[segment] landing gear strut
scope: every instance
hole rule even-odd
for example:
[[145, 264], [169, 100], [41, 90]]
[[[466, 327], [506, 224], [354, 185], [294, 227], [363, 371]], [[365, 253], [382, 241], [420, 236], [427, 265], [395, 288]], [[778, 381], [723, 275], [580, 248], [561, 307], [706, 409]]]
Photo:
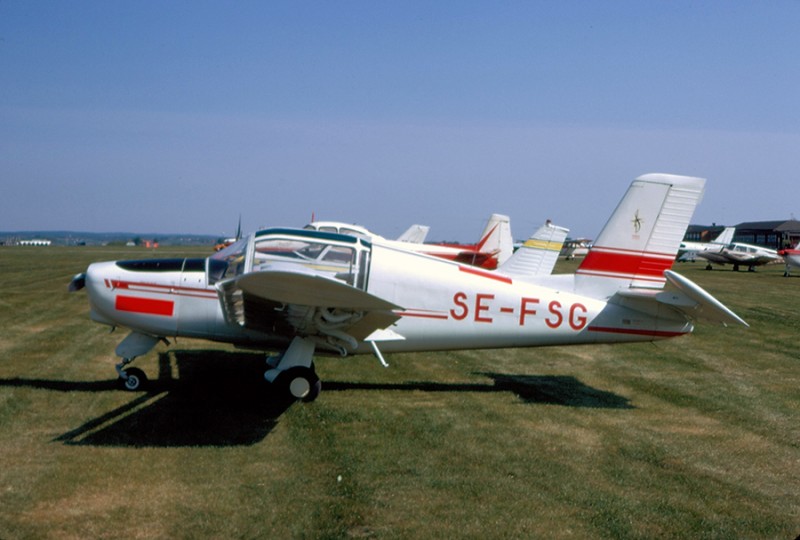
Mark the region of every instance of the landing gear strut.
[[160, 338], [153, 336], [139, 333], [135, 331], [129, 334], [116, 348], [116, 354], [122, 358], [121, 362], [115, 366], [118, 374], [121, 387], [129, 391], [133, 391], [142, 390], [147, 382], [147, 378], [144, 372], [137, 368], [124, 368], [129, 364], [137, 357], [147, 353], [159, 342]]
[[272, 368], [266, 371], [264, 375], [265, 379], [272, 384], [276, 391], [291, 400], [301, 400], [307, 402], [315, 400], [321, 391], [321, 382], [315, 371], [312, 359], [316, 344], [310, 339], [299, 337], [295, 337], [287, 349], [279, 358], [277, 362], [272, 361], [267, 364]]

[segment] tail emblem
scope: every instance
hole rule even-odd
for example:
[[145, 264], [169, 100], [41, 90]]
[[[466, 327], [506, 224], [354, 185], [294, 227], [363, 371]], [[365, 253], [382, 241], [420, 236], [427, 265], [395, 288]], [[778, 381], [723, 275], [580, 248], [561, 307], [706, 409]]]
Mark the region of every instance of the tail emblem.
[[639, 214], [639, 210], [637, 209], [635, 213], [634, 218], [632, 221], [635, 235], [639, 233], [641, 229], [643, 221], [640, 217]]

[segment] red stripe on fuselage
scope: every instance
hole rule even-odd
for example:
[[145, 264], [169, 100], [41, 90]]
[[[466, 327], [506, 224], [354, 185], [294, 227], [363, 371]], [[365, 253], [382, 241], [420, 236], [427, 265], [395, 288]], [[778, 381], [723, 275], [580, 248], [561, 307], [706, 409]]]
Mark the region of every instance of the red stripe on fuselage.
[[592, 332], [638, 335], [669, 338], [684, 335], [689, 332], [667, 331], [651, 330], [643, 329], [623, 328], [607, 327], [591, 326], [587, 329]]
[[673, 257], [668, 254], [641, 252], [618, 250], [608, 251], [601, 248], [590, 250], [586, 257], [578, 269], [576, 273], [601, 273], [612, 274], [616, 276], [663, 279], [663, 272], [671, 268], [674, 261]]
[[512, 279], [506, 276], [496, 274], [484, 271], [471, 267], [459, 266], [459, 270], [463, 272], [499, 281], [509, 284], [513, 283]]
[[174, 285], [142, 282], [133, 282], [117, 280], [106, 280], [106, 287], [113, 289], [119, 289], [134, 290], [144, 292], [172, 294], [180, 296], [188, 296], [200, 298], [217, 299], [217, 294], [214, 289], [193, 287], [178, 286]]
[[174, 310], [174, 302], [170, 301], [147, 298], [129, 296], [121, 295], [117, 295], [115, 304], [115, 308], [120, 311], [172, 317]]

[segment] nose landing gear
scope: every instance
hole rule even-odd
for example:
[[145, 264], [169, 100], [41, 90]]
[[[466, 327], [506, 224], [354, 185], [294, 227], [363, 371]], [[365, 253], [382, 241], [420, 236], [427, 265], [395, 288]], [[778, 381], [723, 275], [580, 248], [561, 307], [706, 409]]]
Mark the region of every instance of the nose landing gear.
[[137, 357], [145, 354], [151, 350], [160, 340], [161, 338], [133, 331], [116, 347], [116, 354], [123, 359], [119, 364], [116, 365], [116, 370], [119, 376], [119, 382], [122, 388], [129, 391], [135, 391], [142, 390], [145, 386], [147, 382], [147, 378], [144, 372], [137, 368], [124, 368], [129, 364]]
[[135, 368], [130, 368], [126, 370], [119, 370], [120, 374], [120, 378], [118, 380], [124, 390], [135, 391], [142, 390], [145, 388], [148, 381], [145, 373], [141, 369]]

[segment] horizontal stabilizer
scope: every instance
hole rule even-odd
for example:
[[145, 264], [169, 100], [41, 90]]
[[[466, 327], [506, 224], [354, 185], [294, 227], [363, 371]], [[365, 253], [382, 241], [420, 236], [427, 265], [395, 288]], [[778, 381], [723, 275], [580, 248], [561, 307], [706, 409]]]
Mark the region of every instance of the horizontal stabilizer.
[[748, 327], [746, 322], [702, 288], [687, 278], [671, 270], [664, 271], [667, 284], [663, 292], [659, 293], [656, 297], [659, 302], [671, 305], [683, 312], [692, 319], [702, 319], [721, 323], [726, 326], [730, 324], [738, 324]]

